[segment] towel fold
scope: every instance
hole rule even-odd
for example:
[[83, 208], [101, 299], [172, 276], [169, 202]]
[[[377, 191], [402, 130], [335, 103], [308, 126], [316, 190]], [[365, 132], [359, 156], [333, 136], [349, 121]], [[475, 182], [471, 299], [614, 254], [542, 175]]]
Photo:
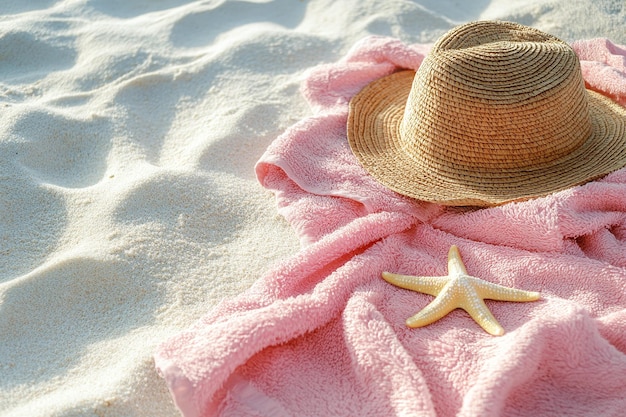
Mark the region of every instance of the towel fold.
[[[191, 327], [163, 344], [155, 355], [156, 366], [167, 382], [175, 402], [185, 416], [436, 416], [537, 416], [618, 416], [626, 409], [626, 203], [626, 170], [622, 169], [599, 180], [537, 199], [490, 208], [469, 210], [444, 207], [403, 197], [381, 186], [360, 167], [347, 145], [345, 127], [349, 99], [369, 82], [403, 67], [417, 69], [430, 46], [404, 44], [394, 38], [372, 37], [359, 42], [340, 62], [312, 69], [302, 89], [315, 114], [292, 127], [272, 143], [255, 168], [261, 184], [275, 193], [279, 212], [292, 224], [302, 243], [300, 252], [260, 278], [248, 291], [224, 301]], [[434, 324], [418, 329], [408, 329], [403, 322], [430, 302], [433, 297], [397, 288], [380, 279], [383, 271], [414, 275], [446, 275], [446, 253], [452, 244], [459, 246], [469, 274], [501, 285], [541, 292], [542, 300], [531, 303], [486, 302], [507, 332], [503, 337], [488, 336], [463, 310], [456, 310]], [[626, 105], [626, 49], [605, 39], [574, 42], [588, 87]]]

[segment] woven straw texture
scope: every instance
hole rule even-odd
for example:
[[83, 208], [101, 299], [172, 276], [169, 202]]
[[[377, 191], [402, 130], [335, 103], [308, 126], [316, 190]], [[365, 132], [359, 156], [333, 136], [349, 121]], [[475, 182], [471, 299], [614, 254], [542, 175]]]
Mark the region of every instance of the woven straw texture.
[[585, 89], [578, 59], [572, 49], [559, 39], [535, 29], [509, 22], [473, 22], [453, 29], [438, 41], [417, 71], [401, 71], [372, 82], [351, 100], [347, 128], [350, 146], [362, 165], [382, 184], [400, 193], [417, 199], [455, 206], [489, 206], [546, 195], [599, 177], [626, 165], [626, 110], [605, 97]]

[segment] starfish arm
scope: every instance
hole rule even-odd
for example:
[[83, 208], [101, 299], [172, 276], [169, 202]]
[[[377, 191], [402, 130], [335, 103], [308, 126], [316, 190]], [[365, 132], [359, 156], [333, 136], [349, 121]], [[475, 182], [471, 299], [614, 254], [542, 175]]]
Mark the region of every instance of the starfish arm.
[[449, 274], [454, 275], [467, 275], [467, 271], [462, 260], [458, 247], [456, 245], [452, 245], [448, 253], [448, 270]]
[[430, 324], [442, 318], [459, 306], [449, 292], [444, 291], [419, 312], [406, 320], [406, 325], [411, 328], [422, 327]]
[[475, 289], [482, 299], [488, 299], [500, 301], [525, 302], [536, 301], [541, 297], [539, 292], [521, 290], [508, 287], [475, 278], [472, 280]]
[[412, 276], [396, 274], [387, 272], [383, 272], [382, 277], [384, 280], [398, 287], [436, 296], [440, 293], [448, 281], [448, 277], [434, 277]]
[[474, 320], [477, 323], [488, 333], [495, 336], [499, 336], [505, 333], [504, 329], [490, 311], [482, 299], [476, 297], [476, 298], [467, 299], [465, 303], [461, 306]]

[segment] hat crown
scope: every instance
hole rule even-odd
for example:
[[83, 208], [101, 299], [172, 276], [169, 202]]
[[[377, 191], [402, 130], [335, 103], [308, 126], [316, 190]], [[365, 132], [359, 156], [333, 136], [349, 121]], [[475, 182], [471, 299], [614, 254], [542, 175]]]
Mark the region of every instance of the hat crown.
[[451, 31], [437, 42], [416, 73], [400, 127], [400, 137], [406, 153], [438, 174], [445, 175], [445, 169], [452, 164], [479, 172], [492, 172], [501, 170], [533, 168], [548, 164], [572, 152], [583, 144], [592, 130], [584, 83], [578, 59], [571, 47], [557, 38], [531, 28], [507, 22], [477, 22]]

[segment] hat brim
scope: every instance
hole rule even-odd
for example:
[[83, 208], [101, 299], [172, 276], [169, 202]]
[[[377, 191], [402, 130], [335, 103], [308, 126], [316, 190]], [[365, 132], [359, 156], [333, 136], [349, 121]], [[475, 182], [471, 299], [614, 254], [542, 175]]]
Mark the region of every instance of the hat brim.
[[574, 152], [557, 160], [527, 169], [504, 169], [497, 172], [483, 172], [463, 170], [453, 165], [442, 167], [436, 173], [422, 167], [403, 150], [399, 130], [415, 73], [412, 69], [394, 73], [374, 81], [368, 85], [351, 100], [347, 125], [347, 133], [349, 144], [360, 163], [373, 177], [387, 187], [401, 194], [421, 200], [454, 206], [496, 206], [507, 202], [544, 196], [600, 177], [626, 165], [626, 110], [600, 94], [587, 89], [589, 106], [592, 122], [592, 132], [587, 141]]

